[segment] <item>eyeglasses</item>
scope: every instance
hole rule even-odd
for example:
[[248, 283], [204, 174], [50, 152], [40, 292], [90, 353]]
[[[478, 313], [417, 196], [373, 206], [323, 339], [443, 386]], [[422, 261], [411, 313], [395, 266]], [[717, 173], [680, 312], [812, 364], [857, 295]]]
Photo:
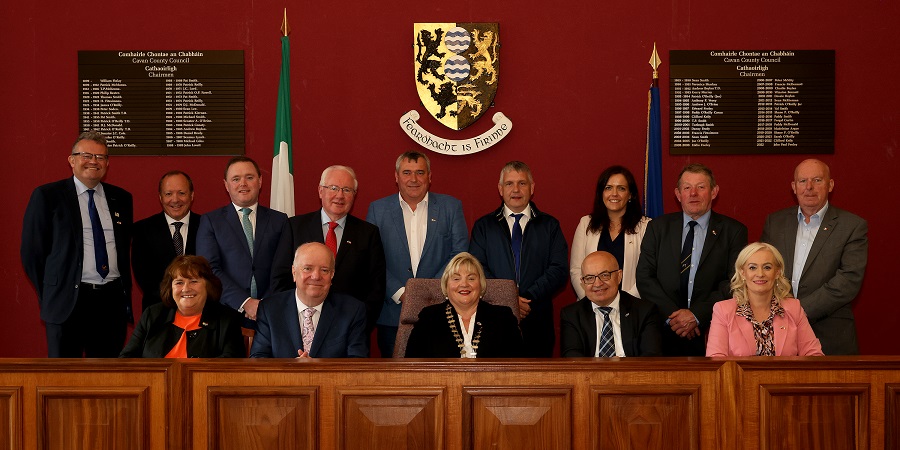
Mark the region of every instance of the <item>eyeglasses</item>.
[[346, 195], [350, 195], [356, 192], [355, 191], [355, 190], [351, 188], [347, 187], [340, 187], [335, 185], [331, 185], [325, 186], [323, 185], [319, 187], [321, 187], [336, 193], [339, 191], [343, 192]]
[[74, 152], [71, 156], [80, 156], [83, 161], [88, 162], [95, 158], [97, 162], [104, 162], [108, 160], [108, 155], [96, 154], [85, 152]]
[[613, 273], [619, 272], [619, 269], [614, 271], [605, 271], [598, 274], [592, 275], [584, 275], [581, 279], [582, 282], [587, 285], [591, 285], [598, 279], [605, 282], [610, 280]]

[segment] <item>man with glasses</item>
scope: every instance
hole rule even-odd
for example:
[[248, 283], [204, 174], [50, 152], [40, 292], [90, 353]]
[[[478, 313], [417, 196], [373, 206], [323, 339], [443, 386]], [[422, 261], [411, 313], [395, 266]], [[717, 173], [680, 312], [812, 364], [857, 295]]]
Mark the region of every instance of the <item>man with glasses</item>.
[[127, 321], [132, 320], [131, 301], [130, 241], [133, 216], [133, 198], [127, 191], [102, 181], [110, 164], [105, 136], [95, 131], [88, 131], [79, 135], [68, 158], [74, 176], [35, 188], [25, 212], [21, 243], [21, 258], [26, 273], [37, 291], [42, 321], [46, 323], [48, 357], [117, 357], [125, 342]]
[[272, 285], [275, 293], [296, 288], [291, 271], [295, 250], [304, 243], [313, 242], [323, 243], [331, 249], [336, 258], [331, 291], [352, 296], [366, 305], [366, 336], [369, 336], [381, 311], [385, 290], [385, 268], [384, 253], [378, 227], [349, 214], [357, 194], [358, 184], [353, 168], [334, 164], [323, 171], [319, 182], [318, 193], [322, 205], [321, 209], [289, 219], [282, 230], [281, 239], [275, 254], [272, 271]]
[[656, 305], [651, 302], [639, 299], [619, 289], [622, 273], [614, 256], [607, 252], [597, 251], [590, 254], [583, 260], [581, 282], [587, 296], [573, 304], [565, 306], [561, 311], [561, 357], [607, 357], [662, 356], [661, 319]]

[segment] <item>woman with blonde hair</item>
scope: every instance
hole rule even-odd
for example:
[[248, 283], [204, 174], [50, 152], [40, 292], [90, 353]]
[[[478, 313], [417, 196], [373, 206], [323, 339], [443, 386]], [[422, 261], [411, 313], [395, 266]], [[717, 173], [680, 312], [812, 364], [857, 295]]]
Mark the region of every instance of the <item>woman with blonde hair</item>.
[[735, 264], [735, 273], [731, 280], [731, 287], [735, 298], [718, 302], [714, 306], [705, 356], [822, 356], [821, 344], [816, 337], [798, 300], [791, 296], [791, 285], [784, 275], [784, 260], [776, 248], [766, 243], [755, 242], [748, 245], [739, 254]]

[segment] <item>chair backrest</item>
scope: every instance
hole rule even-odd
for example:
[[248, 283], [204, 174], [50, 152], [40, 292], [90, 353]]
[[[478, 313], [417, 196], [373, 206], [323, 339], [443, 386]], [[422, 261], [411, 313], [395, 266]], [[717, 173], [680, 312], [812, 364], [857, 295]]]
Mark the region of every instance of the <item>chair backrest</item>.
[[253, 340], [256, 332], [252, 329], [243, 327], [241, 329], [242, 333], [242, 337], [246, 351], [246, 357], [249, 358]]
[[[442, 303], [445, 299], [440, 286], [440, 279], [411, 278], [407, 281], [404, 301], [401, 307], [400, 319], [393, 357], [398, 358], [404, 357], [408, 339], [414, 325], [418, 319], [419, 312], [426, 306]], [[495, 305], [509, 306], [515, 317], [520, 321], [518, 303], [518, 290], [514, 281], [503, 279], [488, 279], [485, 294], [482, 300]]]

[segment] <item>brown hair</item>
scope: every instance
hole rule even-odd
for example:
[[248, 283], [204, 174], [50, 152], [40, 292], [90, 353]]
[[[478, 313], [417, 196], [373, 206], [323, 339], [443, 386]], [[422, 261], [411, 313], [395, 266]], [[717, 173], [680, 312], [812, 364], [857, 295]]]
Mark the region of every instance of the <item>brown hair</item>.
[[214, 301], [218, 302], [222, 293], [222, 286], [221, 282], [213, 272], [207, 260], [203, 256], [187, 255], [183, 255], [175, 258], [166, 269], [163, 279], [160, 286], [160, 297], [165, 305], [170, 308], [177, 308], [173, 297], [172, 288], [172, 283], [174, 279], [179, 277], [203, 279], [206, 283], [207, 297], [207, 301]]

